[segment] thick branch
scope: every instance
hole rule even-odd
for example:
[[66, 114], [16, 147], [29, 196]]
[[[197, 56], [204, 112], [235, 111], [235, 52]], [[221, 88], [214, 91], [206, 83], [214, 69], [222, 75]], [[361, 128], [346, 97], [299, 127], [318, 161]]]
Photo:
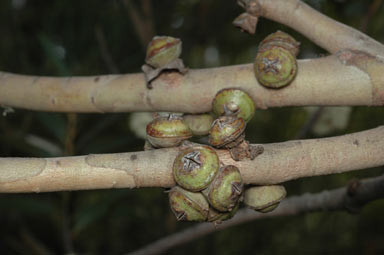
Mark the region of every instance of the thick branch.
[[[307, 194], [291, 197], [283, 200], [277, 209], [270, 213], [265, 214], [255, 212], [249, 209], [241, 209], [232, 220], [225, 222], [217, 227], [215, 227], [210, 223], [203, 223], [163, 238], [151, 244], [131, 253], [131, 255], [152, 254], [161, 254], [174, 247], [180, 245], [187, 243], [201, 237], [220, 230], [247, 222], [254, 220], [282, 216], [289, 216], [298, 215], [304, 213], [319, 211], [328, 211], [343, 210], [351, 208], [359, 209], [369, 202], [379, 199], [384, 198], [384, 175], [376, 178], [367, 179], [360, 182], [354, 182], [350, 186], [322, 192], [315, 194]], [[351, 186], [357, 186], [354, 188]]]
[[333, 54], [344, 49], [348, 49], [364, 51], [372, 55], [384, 57], [384, 46], [378, 42], [361, 32], [336, 21], [324, 15], [313, 9], [303, 2], [299, 0], [256, 0], [260, 9], [258, 12], [264, 17], [286, 25], [291, 27], [304, 35], [312, 41]]
[[[175, 148], [139, 152], [56, 158], [39, 159], [23, 158], [0, 158], [0, 192], [41, 192], [67, 190], [113, 188], [158, 187], [170, 187], [175, 185], [171, 171], [174, 160], [180, 149]], [[253, 161], [249, 160], [234, 162], [226, 150], [218, 150], [220, 160], [224, 163], [236, 165], [240, 170], [245, 183], [258, 184], [268, 184], [279, 183], [298, 178], [338, 173], [384, 165], [384, 126], [370, 130], [332, 138], [315, 139], [291, 141], [264, 145], [264, 152]]]
[[66, 78], [29, 76], [0, 72], [0, 105], [45, 111], [70, 112], [123, 112], [146, 111], [163, 111], [197, 113], [207, 112], [211, 110], [211, 103], [216, 93], [223, 88], [233, 87], [240, 88], [249, 93], [254, 100], [258, 108], [265, 109], [269, 107], [319, 105], [384, 105], [384, 64], [373, 57], [360, 52], [344, 51], [337, 55], [318, 59], [299, 61], [299, 72], [292, 84], [282, 90], [275, 90], [267, 89], [258, 84], [253, 72], [253, 68], [251, 64], [207, 69], [190, 70], [185, 76], [175, 73], [165, 73], [151, 84], [155, 87], [149, 91], [146, 87], [143, 74], [111, 75], [88, 77], [72, 77]]

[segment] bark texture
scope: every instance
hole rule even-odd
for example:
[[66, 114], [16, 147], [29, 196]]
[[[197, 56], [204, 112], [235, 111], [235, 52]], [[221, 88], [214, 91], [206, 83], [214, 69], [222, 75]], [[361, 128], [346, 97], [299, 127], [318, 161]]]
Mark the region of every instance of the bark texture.
[[[172, 173], [173, 162], [181, 148], [170, 148], [138, 152], [55, 158], [0, 158], [0, 192], [43, 192], [69, 190], [119, 188], [158, 187], [170, 187], [175, 185]], [[233, 161], [227, 150], [217, 150], [220, 160], [225, 164], [235, 165], [239, 168], [245, 183], [254, 184], [275, 184], [299, 178], [339, 173], [384, 165], [384, 126], [370, 130], [337, 137], [291, 141], [264, 145], [264, 153], [258, 156], [255, 160]]]

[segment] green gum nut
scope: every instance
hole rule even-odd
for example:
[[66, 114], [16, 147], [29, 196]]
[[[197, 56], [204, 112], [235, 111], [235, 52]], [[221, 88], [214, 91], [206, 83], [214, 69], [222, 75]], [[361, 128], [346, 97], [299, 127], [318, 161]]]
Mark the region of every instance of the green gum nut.
[[207, 221], [211, 222], [215, 225], [221, 224], [224, 221], [231, 219], [237, 212], [239, 208], [240, 202], [238, 202], [234, 208], [229, 212], [220, 212], [216, 210], [211, 207], [209, 209], [208, 217]]
[[206, 221], [208, 216], [209, 209], [209, 205], [207, 201], [203, 195], [199, 192], [197, 193], [185, 190], [180, 187], [176, 186], [170, 190], [169, 195], [169, 201], [171, 209], [179, 221]]
[[188, 139], [192, 136], [192, 132], [182, 118], [175, 118], [171, 119], [161, 117], [163, 118], [158, 118], [149, 123], [146, 128], [147, 140], [155, 147], [172, 147], [177, 146], [184, 140]]
[[250, 96], [245, 92], [239, 89], [223, 89], [217, 93], [213, 101], [212, 106], [213, 111], [217, 116], [228, 115], [234, 115], [238, 117], [243, 118], [247, 123], [254, 116], [255, 110], [255, 106], [254, 102]]
[[283, 200], [286, 196], [286, 191], [284, 186], [278, 185], [271, 185], [269, 186], [257, 186], [246, 189], [244, 193], [244, 203], [249, 207], [253, 209], [264, 213], [269, 212], [273, 210], [277, 207], [281, 200]]
[[278, 202], [274, 204], [262, 209], [256, 210], [263, 213], [267, 213], [272, 211], [278, 207], [279, 203], [280, 202]]
[[243, 188], [243, 184], [240, 172], [239, 172], [238, 168], [232, 165], [221, 167], [216, 177], [209, 186], [203, 193], [207, 198], [211, 206], [215, 209], [221, 212], [225, 212], [232, 211], [237, 204], [242, 194]]
[[263, 48], [267, 48], [271, 46], [276, 46], [284, 48], [289, 51], [295, 56], [297, 56], [299, 52], [299, 49], [300, 43], [296, 41], [293, 37], [286, 33], [278, 30], [278, 31], [267, 36], [259, 45], [259, 53], [265, 49]]
[[186, 189], [192, 191], [197, 191], [205, 189], [214, 179], [219, 169], [219, 159], [214, 149], [208, 146], [195, 146], [187, 149], [181, 152], [176, 158], [173, 165], [173, 172], [174, 178], [177, 184]]
[[260, 43], [257, 55], [255, 59], [254, 66], [255, 75], [260, 84], [269, 88], [280, 88], [290, 84], [295, 77], [297, 72], [297, 65], [296, 56], [298, 55], [300, 43], [296, 41], [293, 37], [288, 34], [278, 30], [277, 32], [273, 33], [268, 36]]
[[150, 65], [155, 68], [159, 68], [164, 67], [171, 62], [177, 59], [181, 54], [182, 48], [182, 44], [180, 39], [167, 36], [155, 36], [149, 44], [147, 48], [146, 63]]
[[209, 132], [209, 143], [216, 147], [224, 147], [231, 148], [239, 144], [244, 138], [244, 133], [246, 126], [246, 122], [241, 118], [233, 116], [221, 116], [214, 121], [211, 128]]
[[198, 115], [185, 115], [183, 118], [193, 134], [194, 135], [199, 136], [208, 135], [213, 121], [214, 121], [213, 116], [210, 114], [200, 114]]
[[295, 56], [291, 52], [286, 49], [279, 47], [272, 46], [268, 49], [258, 53], [255, 60], [254, 65], [254, 69], [257, 80], [263, 85], [270, 88], [279, 88], [283, 87], [287, 85], [295, 78], [297, 71], [297, 62]]

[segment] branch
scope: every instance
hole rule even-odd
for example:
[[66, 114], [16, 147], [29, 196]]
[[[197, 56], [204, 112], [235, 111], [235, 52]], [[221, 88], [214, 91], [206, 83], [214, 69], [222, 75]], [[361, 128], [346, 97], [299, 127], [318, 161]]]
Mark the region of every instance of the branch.
[[66, 78], [29, 76], [0, 72], [0, 105], [44, 111], [69, 112], [123, 112], [146, 111], [161, 111], [195, 113], [207, 112], [211, 110], [211, 102], [218, 91], [224, 88], [233, 87], [242, 89], [250, 94], [258, 108], [265, 109], [269, 107], [323, 105], [384, 105], [384, 63], [374, 57], [361, 52], [345, 50], [336, 55], [317, 59], [299, 61], [298, 75], [294, 81], [286, 88], [279, 90], [267, 89], [258, 84], [253, 72], [254, 67], [250, 64], [206, 69], [191, 70], [184, 76], [175, 72], [163, 74], [152, 83], [154, 89], [147, 90], [143, 74], [111, 75], [83, 77], [70, 77]]
[[[42, 192], [68, 190], [114, 188], [163, 187], [170, 187], [175, 185], [172, 174], [172, 167], [174, 159], [179, 152], [180, 148], [170, 148], [149, 151], [56, 158], [0, 158], [0, 192]], [[264, 144], [264, 152], [253, 161], [249, 160], [241, 161], [233, 161], [227, 150], [217, 150], [220, 160], [225, 164], [235, 165], [240, 169], [244, 182], [248, 184], [274, 184], [305, 177], [339, 173], [384, 165], [384, 126], [370, 130], [331, 138], [300, 140], [269, 144]]]
[[257, 13], [261, 16], [286, 25], [296, 30], [304, 35], [318, 45], [331, 53], [335, 53], [344, 49], [349, 49], [363, 51], [372, 55], [384, 57], [384, 46], [378, 42], [361, 32], [336, 21], [320, 13], [301, 1], [297, 0], [254, 0], [257, 4]]
[[[254, 76], [251, 64], [208, 69], [192, 70], [184, 76], [177, 73], [167, 73], [152, 82], [154, 89], [146, 90], [144, 76], [140, 74], [113, 75], [86, 77], [76, 77], [62, 78], [29, 76], [0, 72], [0, 105], [43, 111], [68, 112], [122, 112], [145, 111], [162, 111], [194, 113], [210, 112], [212, 99], [219, 90], [230, 87], [240, 88], [248, 92], [255, 101], [258, 108], [264, 109], [271, 107], [319, 105], [384, 105], [384, 62], [384, 46], [361, 32], [333, 20], [311, 8], [303, 2], [296, 0], [247, 0], [256, 3], [257, 14], [292, 27], [335, 55], [325, 58], [299, 61], [299, 74], [290, 86], [281, 90], [268, 90], [258, 84]], [[147, 16], [151, 14], [144, 2], [144, 9]], [[124, 0], [123, 3], [130, 4], [129, 0]], [[138, 15], [135, 11], [131, 13]]]
[[203, 223], [157, 240], [157, 241], [129, 254], [131, 255], [152, 254], [161, 254], [172, 248], [186, 243], [223, 229], [259, 219], [271, 218], [281, 216], [292, 216], [310, 212], [323, 211], [328, 211], [347, 210], [355, 212], [370, 202], [379, 199], [384, 198], [384, 175], [379, 177], [353, 182], [347, 187], [340, 188], [328, 191], [323, 191], [319, 193], [313, 194], [308, 193], [300, 196], [289, 197], [281, 202], [277, 209], [267, 214], [259, 213], [249, 209], [243, 209], [238, 212], [234, 218], [216, 227], [209, 223]]

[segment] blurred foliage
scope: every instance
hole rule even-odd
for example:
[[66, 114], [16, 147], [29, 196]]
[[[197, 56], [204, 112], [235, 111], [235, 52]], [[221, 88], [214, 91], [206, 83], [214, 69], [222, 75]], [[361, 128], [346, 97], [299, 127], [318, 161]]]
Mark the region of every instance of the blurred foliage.
[[[60, 254], [72, 252], [83, 254], [119, 254], [136, 249], [157, 239], [193, 225], [192, 223], [177, 223], [168, 207], [166, 194], [159, 188], [148, 189], [63, 192], [40, 194], [0, 194], [0, 254]], [[0, 70], [24, 74], [59, 76], [109, 74], [115, 70], [107, 60], [107, 55], [120, 72], [139, 72], [145, 55], [144, 46], [140, 43], [126, 7], [121, 0], [50, 1], [36, 0], [1, 0], [0, 7]], [[373, 254], [384, 253], [384, 242], [383, 221], [384, 201], [377, 201], [368, 206], [358, 215], [351, 215], [345, 212], [325, 212], [252, 222], [216, 233], [189, 244], [174, 249], [168, 254], [314, 254]], [[203, 68], [252, 62], [258, 44], [266, 35], [279, 29], [290, 33], [302, 42], [300, 58], [315, 58], [328, 54], [293, 30], [265, 19], [260, 19], [255, 37], [241, 33], [231, 25], [232, 20], [243, 11], [233, 1], [151, 1], [154, 15], [149, 18], [158, 34], [175, 36], [183, 39], [183, 58], [188, 67]], [[47, 157], [142, 150], [144, 141], [136, 137], [129, 127], [129, 114], [77, 114], [35, 112], [19, 109], [9, 114], [0, 117], [0, 148], [2, 157]], [[334, 19], [361, 30], [379, 41], [384, 42], [384, 5], [381, 0], [364, 1], [350, 0], [307, 0], [308, 4]], [[259, 111], [248, 127], [247, 135], [252, 142], [263, 143], [279, 142], [294, 139], [311, 116], [308, 110], [293, 107]], [[307, 178], [286, 183], [289, 195], [335, 188], [345, 185], [351, 179], [379, 175], [383, 168], [330, 176]], [[353, 107], [345, 128], [330, 131], [327, 136], [338, 135], [369, 129], [383, 124], [384, 109], [377, 107]], [[309, 130], [305, 138], [320, 137]], [[142, 1], [133, 1], [138, 7]]]

